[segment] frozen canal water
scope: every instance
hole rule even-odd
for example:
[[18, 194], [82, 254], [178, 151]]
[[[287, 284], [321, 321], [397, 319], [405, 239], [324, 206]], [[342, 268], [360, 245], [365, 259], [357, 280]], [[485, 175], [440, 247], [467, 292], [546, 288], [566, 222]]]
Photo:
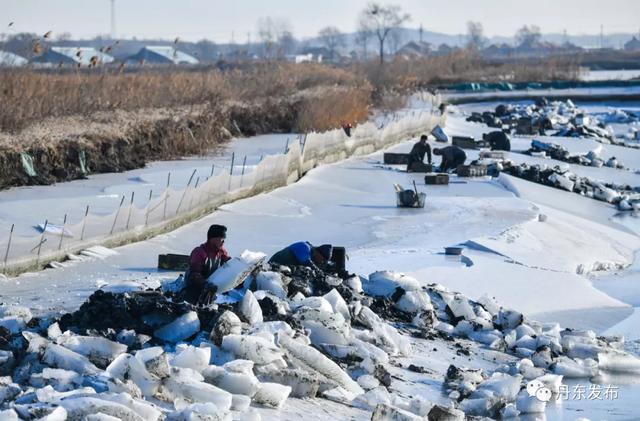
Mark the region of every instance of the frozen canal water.
[[33, 236], [37, 234], [34, 227], [47, 219], [53, 224], [61, 224], [66, 213], [70, 224], [81, 220], [88, 205], [93, 215], [103, 215], [111, 213], [117, 209], [123, 195], [129, 197], [134, 192], [135, 205], [142, 208], [148, 202], [150, 190], [155, 198], [162, 195], [166, 187], [168, 175], [171, 172], [170, 185], [175, 189], [185, 188], [193, 171], [196, 170], [196, 177], [204, 178], [230, 169], [232, 153], [236, 155], [234, 171], [241, 170], [244, 155], [249, 169], [258, 162], [263, 155], [283, 153], [288, 140], [297, 142], [298, 134], [272, 134], [245, 138], [234, 139], [214, 154], [204, 157], [192, 157], [178, 160], [152, 162], [143, 168], [126, 172], [90, 175], [88, 179], [56, 184], [51, 186], [29, 186], [12, 188], [0, 192], [0, 236], [8, 233], [11, 225], [15, 223], [15, 234], [19, 236]]

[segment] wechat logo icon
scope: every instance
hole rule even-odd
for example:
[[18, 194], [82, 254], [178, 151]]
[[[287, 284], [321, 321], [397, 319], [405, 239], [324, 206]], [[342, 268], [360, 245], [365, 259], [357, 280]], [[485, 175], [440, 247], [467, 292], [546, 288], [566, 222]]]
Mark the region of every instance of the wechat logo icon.
[[526, 389], [530, 397], [534, 397], [542, 402], [548, 402], [552, 399], [552, 394], [551, 390], [544, 385], [545, 384], [538, 380], [532, 380], [527, 384]]

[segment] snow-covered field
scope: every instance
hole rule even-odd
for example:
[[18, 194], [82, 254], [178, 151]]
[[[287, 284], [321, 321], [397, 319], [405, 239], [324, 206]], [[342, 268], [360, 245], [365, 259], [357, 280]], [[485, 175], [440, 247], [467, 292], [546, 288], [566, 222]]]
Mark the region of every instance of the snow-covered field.
[[[300, 240], [346, 246], [349, 253], [348, 270], [366, 276], [378, 270], [400, 271], [417, 279], [423, 287], [435, 282], [475, 300], [485, 295], [540, 322], [559, 322], [562, 326], [591, 329], [600, 334], [625, 334], [628, 338], [627, 349], [638, 349], [633, 340], [640, 340], [640, 288], [637, 263], [629, 268], [640, 245], [640, 230], [636, 220], [620, 219], [613, 205], [510, 177], [507, 183], [491, 178], [453, 178], [449, 186], [425, 186], [421, 174], [410, 174], [382, 165], [382, 152], [313, 169], [299, 182], [272, 192], [226, 205], [208, 216], [165, 235], [69, 263], [65, 267], [0, 280], [1, 302], [25, 306], [40, 314], [75, 310], [97, 287], [116, 288], [136, 281], [155, 287], [163, 280], [174, 279], [178, 273], [156, 271], [158, 253], [186, 253], [204, 241], [207, 227], [213, 223], [226, 224], [229, 229], [226, 247], [235, 256], [247, 249], [271, 254], [288, 244]], [[494, 371], [502, 364], [519, 360], [514, 357], [465, 340], [459, 343], [472, 351], [469, 356], [459, 353], [459, 345], [437, 338], [411, 339], [411, 353], [392, 359], [390, 392], [405, 399], [417, 396], [430, 402], [446, 404], [449, 400], [441, 388], [449, 364]], [[546, 420], [564, 420], [585, 417], [592, 419], [633, 419], [640, 416], [635, 403], [640, 396], [639, 375], [635, 374], [622, 385], [613, 378], [600, 378], [601, 385], [613, 383], [619, 388], [617, 400], [570, 399], [547, 408]], [[586, 139], [552, 138], [573, 152], [585, 153], [597, 147], [603, 155], [616, 154], [630, 170], [569, 165], [576, 174], [640, 186], [640, 150], [602, 144]], [[341, 404], [326, 400], [289, 398], [281, 410], [258, 408], [264, 419], [369, 419], [372, 409]], [[465, 116], [472, 111], [493, 109], [495, 103], [451, 107], [446, 129], [448, 135], [472, 135], [477, 138], [490, 129], [482, 124], [465, 122]], [[393, 182], [409, 187], [413, 181], [428, 195], [425, 209], [400, 209], [395, 206]], [[537, 163], [543, 159], [517, 153], [527, 149], [532, 137], [516, 137], [508, 157], [515, 162]], [[102, 184], [113, 182], [113, 194], [121, 194], [123, 183], [129, 188], [130, 175], [105, 175]], [[443, 247], [460, 244], [465, 246], [464, 259], [444, 256]], [[280, 151], [284, 137], [272, 137], [268, 147]], [[30, 208], [23, 195], [11, 203], [25, 211]], [[391, 151], [408, 152], [414, 140], [392, 147]], [[405, 369], [411, 364], [426, 368], [425, 374]], [[569, 380], [568, 385], [589, 387], [582, 381]], [[467, 151], [470, 159], [477, 159], [477, 151]], [[67, 186], [44, 187], [42, 192]], [[161, 184], [163, 166], [156, 182]], [[78, 192], [71, 189], [69, 196], [76, 197]], [[519, 417], [523, 420], [543, 418]]]

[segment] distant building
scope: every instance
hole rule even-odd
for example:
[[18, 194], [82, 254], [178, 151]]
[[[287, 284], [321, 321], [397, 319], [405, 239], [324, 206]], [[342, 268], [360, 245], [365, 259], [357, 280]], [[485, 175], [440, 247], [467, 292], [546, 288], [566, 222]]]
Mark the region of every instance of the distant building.
[[397, 51], [396, 56], [405, 57], [403, 58], [425, 57], [431, 55], [433, 51], [433, 45], [427, 42], [419, 42], [411, 41], [403, 46]]
[[332, 52], [329, 48], [323, 47], [307, 47], [301, 49], [297, 55], [298, 56], [303, 56], [310, 57], [310, 60], [303, 59], [303, 61], [319, 62], [337, 64], [351, 60], [349, 56], [344, 56], [336, 49]]
[[640, 39], [634, 36], [631, 40], [624, 44], [624, 49], [628, 51], [639, 51], [640, 49]]
[[309, 53], [305, 54], [299, 54], [288, 57], [287, 58], [291, 61], [295, 62], [297, 64], [307, 62], [322, 62], [323, 58], [322, 55], [316, 56], [315, 57], [313, 53]]
[[482, 56], [490, 58], [503, 58], [508, 57], [512, 55], [514, 50], [511, 46], [505, 43], [500, 44], [493, 44], [482, 50]]
[[94, 48], [88, 47], [52, 47], [34, 59], [33, 62], [45, 67], [70, 65], [93, 66], [110, 63], [114, 61], [113, 57]]
[[18, 67], [26, 65], [28, 62], [28, 60], [20, 56], [10, 52], [0, 50], [0, 67]]
[[451, 54], [459, 48], [448, 46], [450, 45], [444, 43], [439, 45], [438, 49], [433, 52], [433, 55], [442, 56], [443, 56]]
[[486, 48], [481, 52], [484, 57], [496, 59], [515, 58], [534, 58], [554, 56], [562, 56], [582, 52], [582, 48], [570, 43], [565, 43], [561, 45], [545, 42], [536, 42], [534, 43], [524, 43], [514, 47], [507, 44], [494, 44]]
[[188, 54], [178, 50], [172, 46], [145, 46], [136, 54], [127, 58], [127, 63], [160, 65], [165, 64], [183, 64], [192, 65], [199, 64], [199, 60]]

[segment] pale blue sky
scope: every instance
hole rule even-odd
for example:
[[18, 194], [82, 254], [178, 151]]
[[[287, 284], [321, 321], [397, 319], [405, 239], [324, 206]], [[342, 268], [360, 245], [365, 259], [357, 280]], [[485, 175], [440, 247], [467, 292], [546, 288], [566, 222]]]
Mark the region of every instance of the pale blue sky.
[[[255, 40], [256, 21], [263, 16], [285, 17], [290, 21], [295, 36], [299, 38], [314, 36], [324, 26], [333, 25], [346, 32], [355, 30], [358, 12], [366, 5], [367, 0], [193, 0], [116, 0], [117, 36], [147, 38], [153, 37], [172, 38], [178, 36], [186, 40], [211, 39], [217, 42], [229, 42], [233, 30], [236, 42], [246, 42], [248, 31]], [[450, 34], [465, 33], [467, 20], [482, 21], [487, 35], [511, 35], [524, 24], [536, 24], [546, 33], [567, 31], [571, 34], [599, 33], [602, 23], [605, 33], [622, 32], [638, 32], [640, 28], [640, 0], [412, 0], [394, 0], [385, 3], [398, 4], [413, 17], [408, 26], [417, 27], [422, 23], [425, 29]], [[99, 34], [108, 34], [110, 30], [110, 0], [0, 0], [0, 33], [25, 31], [41, 33], [51, 30], [55, 33], [69, 32], [76, 37], [92, 37]], [[13, 21], [12, 28], [6, 26]]]

